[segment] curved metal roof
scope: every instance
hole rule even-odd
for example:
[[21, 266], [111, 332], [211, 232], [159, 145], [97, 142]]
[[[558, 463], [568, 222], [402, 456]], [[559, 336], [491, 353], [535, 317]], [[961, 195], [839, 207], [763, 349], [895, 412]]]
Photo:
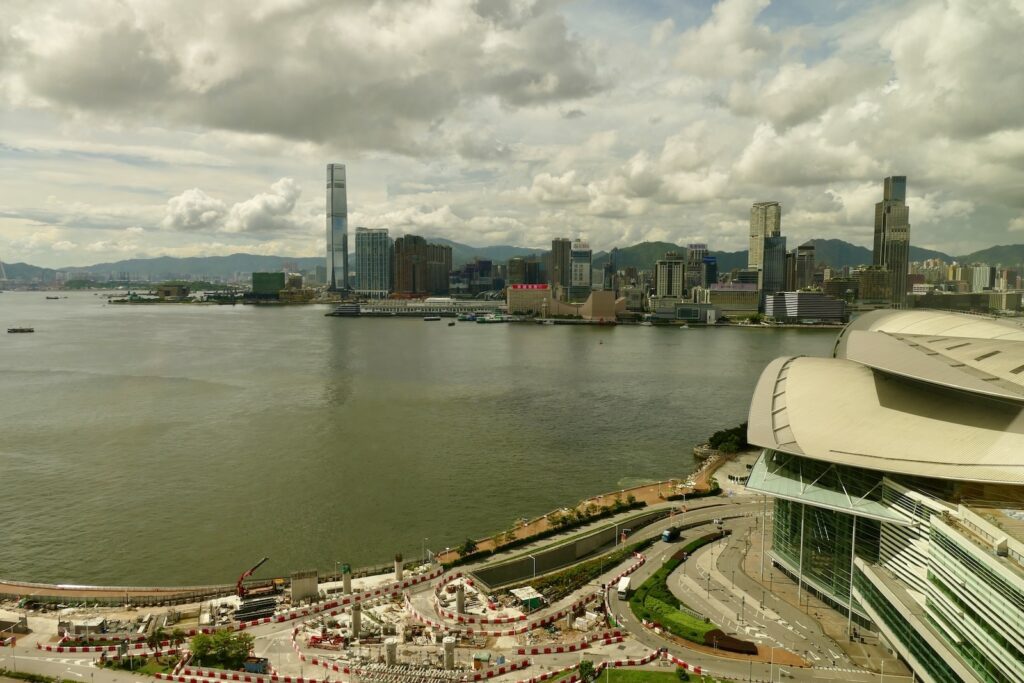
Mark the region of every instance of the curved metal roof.
[[846, 359], [806, 358], [782, 358], [772, 362], [764, 371], [754, 392], [748, 424], [748, 441], [759, 446], [843, 465], [917, 476], [1019, 485], [1024, 483], [1024, 408], [1018, 403], [980, 395], [963, 386], [951, 391], [907, 379]]

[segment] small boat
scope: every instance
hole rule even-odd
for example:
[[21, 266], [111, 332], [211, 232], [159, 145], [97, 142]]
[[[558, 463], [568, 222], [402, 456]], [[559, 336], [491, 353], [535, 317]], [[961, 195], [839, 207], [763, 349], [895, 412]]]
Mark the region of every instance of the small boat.
[[650, 321], [644, 321], [640, 323], [638, 323], [642, 326], [653, 326], [653, 323]]
[[679, 326], [679, 329], [689, 329], [689, 326], [686, 324], [684, 324]]
[[48, 300], [58, 300], [61, 298], [58, 296], [46, 296], [45, 298]]
[[549, 320], [545, 320], [541, 323], [544, 325], [553, 325], [556, 323], [552, 320], [548, 319]]
[[453, 321], [450, 321], [449, 323], [448, 321], [448, 327], [456, 326], [454, 325], [457, 324]]
[[440, 321], [442, 317], [438, 316], [424, 316], [422, 321]]
[[7, 329], [7, 333], [34, 333], [34, 328], [30, 327], [13, 327]]

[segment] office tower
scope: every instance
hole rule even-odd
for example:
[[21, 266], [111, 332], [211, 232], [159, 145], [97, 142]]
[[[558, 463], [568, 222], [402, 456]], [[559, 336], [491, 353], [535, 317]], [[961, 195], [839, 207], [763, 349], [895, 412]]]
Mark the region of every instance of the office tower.
[[685, 271], [685, 289], [690, 290], [696, 287], [704, 287], [708, 285], [703, 278], [704, 273], [703, 260], [706, 255], [708, 250], [706, 244], [692, 243], [687, 246], [687, 251]]
[[508, 260], [508, 273], [506, 285], [521, 284], [526, 284], [526, 259], [522, 257], [514, 257]]
[[581, 239], [573, 240], [570, 252], [569, 301], [584, 301], [590, 296], [592, 281], [592, 252], [588, 243]]
[[675, 252], [667, 252], [663, 260], [658, 260], [655, 265], [655, 295], [660, 298], [683, 298], [685, 286], [686, 261]]
[[906, 176], [892, 176], [884, 179], [883, 200], [876, 204], [874, 234], [873, 265], [886, 268], [889, 272], [889, 281], [892, 307], [905, 308], [907, 301], [907, 281], [909, 254], [909, 209], [906, 204]]
[[786, 282], [786, 237], [777, 235], [766, 237], [763, 241], [763, 250], [762, 265], [760, 271], [760, 288], [765, 296], [784, 290]]
[[419, 296], [445, 294], [449, 294], [449, 278], [452, 260], [450, 246], [427, 243], [423, 237], [412, 235], [406, 235], [395, 240], [393, 254], [393, 292], [411, 296]]
[[798, 290], [808, 288], [814, 285], [815, 261], [815, 249], [814, 245], [808, 244], [798, 246], [793, 252], [794, 258], [794, 278], [793, 289]]
[[386, 298], [391, 289], [392, 255], [393, 243], [386, 229], [370, 229], [363, 227], [357, 227], [355, 233], [356, 283], [355, 291], [359, 294], [372, 298]]
[[770, 202], [757, 202], [753, 204], [751, 210], [749, 239], [748, 268], [755, 269], [761, 269], [763, 264], [764, 240], [768, 237], [777, 237], [781, 235], [781, 206], [778, 202], [772, 201]]
[[328, 282], [328, 288], [332, 290], [348, 290], [348, 242], [346, 172], [345, 164], [327, 164], [326, 193], [326, 262]]
[[702, 260], [702, 286], [706, 288], [718, 282], [718, 274], [717, 257], [705, 255]]
[[549, 273], [549, 281], [553, 288], [560, 287], [567, 291], [570, 284], [570, 265], [572, 242], [567, 238], [557, 238], [552, 240], [551, 257], [551, 265]]

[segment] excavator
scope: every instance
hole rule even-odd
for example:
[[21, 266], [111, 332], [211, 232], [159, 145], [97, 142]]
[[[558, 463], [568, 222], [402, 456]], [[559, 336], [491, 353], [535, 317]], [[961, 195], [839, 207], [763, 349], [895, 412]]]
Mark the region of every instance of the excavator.
[[[246, 588], [243, 584], [244, 580], [248, 578], [265, 563], [269, 560], [269, 557], [263, 557], [260, 561], [241, 575], [236, 583], [237, 596], [243, 600], [250, 595], [253, 591]], [[254, 589], [255, 591], [259, 591], [259, 589]]]

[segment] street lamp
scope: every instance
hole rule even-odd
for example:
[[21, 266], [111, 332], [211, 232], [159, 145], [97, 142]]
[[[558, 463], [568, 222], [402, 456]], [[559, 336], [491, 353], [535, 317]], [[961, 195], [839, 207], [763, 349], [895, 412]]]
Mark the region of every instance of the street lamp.
[[536, 560], [535, 556], [531, 555], [529, 555], [530, 558], [533, 562], [533, 578], [537, 577], [536, 576]]

